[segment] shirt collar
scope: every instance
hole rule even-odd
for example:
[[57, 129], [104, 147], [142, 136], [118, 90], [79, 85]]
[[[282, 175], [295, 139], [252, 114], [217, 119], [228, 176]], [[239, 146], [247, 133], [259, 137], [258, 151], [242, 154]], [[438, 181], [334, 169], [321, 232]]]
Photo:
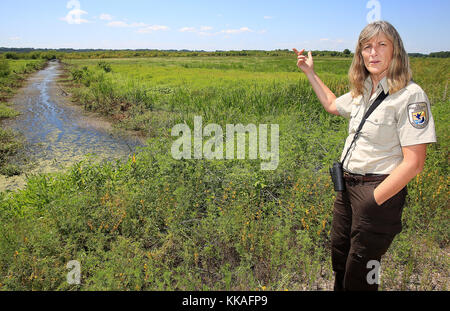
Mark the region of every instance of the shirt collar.
[[[372, 89], [372, 80], [369, 75], [366, 79], [364, 83], [364, 85], [366, 93], [370, 94]], [[388, 93], [389, 89], [389, 87], [387, 83], [387, 79], [385, 75], [379, 83], [383, 89], [384, 93]]]

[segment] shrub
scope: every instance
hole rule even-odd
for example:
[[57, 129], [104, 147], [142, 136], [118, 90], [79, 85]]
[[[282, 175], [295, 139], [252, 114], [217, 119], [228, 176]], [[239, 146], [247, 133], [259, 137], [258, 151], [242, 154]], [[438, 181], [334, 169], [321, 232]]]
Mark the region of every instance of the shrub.
[[91, 84], [95, 79], [93, 72], [90, 71], [87, 66], [84, 66], [80, 69], [72, 69], [71, 71], [72, 79], [77, 82], [82, 83], [85, 87], [90, 87]]
[[19, 59], [19, 55], [16, 53], [12, 52], [9, 52], [5, 53], [5, 58], [8, 59], [12, 59], [16, 60]]
[[0, 120], [4, 118], [9, 118], [17, 116], [20, 113], [16, 111], [8, 106], [7, 104], [3, 103], [0, 102]]
[[98, 66], [103, 69], [106, 73], [111, 72], [112, 69], [110, 64], [102, 61], [98, 63]]
[[9, 75], [11, 71], [10, 70], [9, 62], [7, 60], [3, 59], [1, 60], [0, 61], [0, 77], [5, 77]]
[[56, 53], [52, 52], [46, 52], [48, 53], [43, 53], [41, 56], [41, 58], [48, 60], [52, 60], [57, 59]]
[[30, 59], [40, 59], [41, 57], [41, 53], [39, 52], [35, 52], [33, 53], [32, 53], [30, 57], [32, 58]]

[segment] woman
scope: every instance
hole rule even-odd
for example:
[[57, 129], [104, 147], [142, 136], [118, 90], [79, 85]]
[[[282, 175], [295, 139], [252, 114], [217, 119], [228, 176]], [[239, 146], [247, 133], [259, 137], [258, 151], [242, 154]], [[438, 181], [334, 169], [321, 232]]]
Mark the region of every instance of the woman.
[[[427, 143], [437, 142], [428, 98], [423, 90], [411, 80], [412, 74], [410, 69], [408, 56], [398, 33], [392, 25], [384, 21], [377, 21], [366, 26], [361, 32], [349, 72], [351, 91], [337, 98], [314, 72], [313, 61], [311, 52], [306, 56], [294, 49], [298, 57], [297, 65], [306, 75], [325, 110], [332, 114], [349, 118], [349, 133], [341, 158], [342, 162], [349, 148], [348, 154], [343, 163], [346, 191], [338, 192], [334, 205], [331, 235], [332, 257], [332, 264], [335, 275], [334, 290], [377, 290], [379, 265], [382, 256], [387, 250], [396, 234], [401, 231], [401, 215], [407, 192], [406, 187], [409, 181], [422, 171], [425, 161]], [[388, 95], [366, 120], [356, 141], [351, 145], [357, 129], [365, 113], [382, 91]]]

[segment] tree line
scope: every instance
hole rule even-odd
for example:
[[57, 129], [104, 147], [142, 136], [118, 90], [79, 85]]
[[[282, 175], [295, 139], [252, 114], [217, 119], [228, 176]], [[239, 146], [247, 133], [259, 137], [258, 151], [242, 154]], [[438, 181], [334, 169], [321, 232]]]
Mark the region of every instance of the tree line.
[[[260, 50], [245, 50], [237, 51], [233, 50], [227, 51], [218, 50], [214, 51], [194, 50], [157, 50], [153, 49], [121, 50], [85, 49], [78, 50], [72, 49], [57, 49], [53, 50], [49, 49], [19, 48], [8, 48], [0, 47], [0, 58], [9, 59], [45, 59], [47, 60], [69, 58], [67, 59], [77, 59], [120, 58], [147, 57], [187, 57], [208, 56], [212, 57], [229, 56], [287, 56], [292, 54], [292, 51], [288, 49], [280, 49], [268, 51]], [[316, 50], [312, 51], [312, 56], [341, 57], [353, 57], [353, 54], [348, 48], [343, 51]], [[450, 51], [442, 51], [428, 54], [416, 53], [408, 53], [412, 57], [425, 57], [446, 58], [450, 57]]]

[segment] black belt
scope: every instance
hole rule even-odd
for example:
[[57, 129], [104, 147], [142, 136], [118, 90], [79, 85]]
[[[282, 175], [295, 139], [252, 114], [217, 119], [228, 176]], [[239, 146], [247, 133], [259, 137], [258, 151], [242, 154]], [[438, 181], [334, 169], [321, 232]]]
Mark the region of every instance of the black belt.
[[347, 180], [355, 182], [362, 182], [379, 181], [383, 180], [388, 176], [390, 175], [386, 174], [368, 174], [364, 175], [351, 173], [344, 171], [344, 179]]

